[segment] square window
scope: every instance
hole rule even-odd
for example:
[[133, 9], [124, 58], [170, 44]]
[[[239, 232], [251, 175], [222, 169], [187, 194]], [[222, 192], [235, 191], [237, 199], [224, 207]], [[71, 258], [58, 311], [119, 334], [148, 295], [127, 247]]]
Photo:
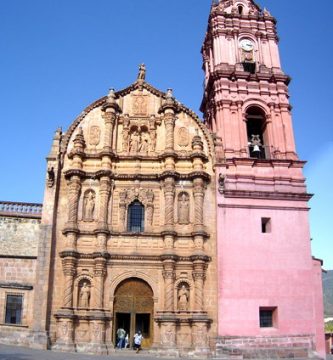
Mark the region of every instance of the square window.
[[277, 307], [271, 308], [260, 307], [259, 310], [259, 316], [260, 324], [260, 328], [268, 328], [275, 327], [276, 323], [277, 311]]
[[23, 299], [23, 295], [16, 295], [8, 294], [6, 298], [6, 304], [5, 323], [8, 324], [21, 324], [22, 322], [22, 311]]
[[261, 218], [261, 225], [262, 233], [270, 233], [271, 231], [271, 218]]

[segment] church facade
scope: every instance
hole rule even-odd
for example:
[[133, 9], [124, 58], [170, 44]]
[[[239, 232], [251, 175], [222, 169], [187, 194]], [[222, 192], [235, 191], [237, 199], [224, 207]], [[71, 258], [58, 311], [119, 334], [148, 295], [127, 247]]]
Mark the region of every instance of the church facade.
[[[205, 74], [205, 89], [201, 107], [205, 122], [175, 99], [171, 89], [163, 92], [146, 83], [146, 67], [141, 65], [135, 82], [123, 90], [110, 92], [86, 108], [65, 133], [57, 129], [47, 161], [47, 170], [43, 205], [0, 203], [1, 255], [0, 308], [0, 334], [3, 342], [67, 351], [101, 354], [113, 353], [117, 340], [117, 329], [122, 328], [133, 338], [135, 332], [142, 331], [144, 339], [142, 346], [160, 354], [249, 358], [275, 358], [324, 356], [323, 311], [321, 281], [321, 262], [311, 256], [307, 203], [309, 199], [302, 170], [305, 163], [297, 158], [293, 135], [288, 91], [289, 77], [281, 70], [275, 20], [267, 10], [262, 10], [251, 0], [221, 0], [212, 5], [206, 37], [202, 49]], [[11, 239], [18, 235], [17, 228], [20, 232], [19, 248], [11, 249]]]

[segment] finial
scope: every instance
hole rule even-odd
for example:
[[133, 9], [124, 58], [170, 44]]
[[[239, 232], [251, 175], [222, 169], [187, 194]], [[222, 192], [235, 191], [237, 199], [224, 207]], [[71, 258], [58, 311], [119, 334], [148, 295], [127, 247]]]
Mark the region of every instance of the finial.
[[173, 90], [170, 88], [168, 88], [166, 94], [166, 98], [169, 99], [173, 99]]
[[108, 95], [108, 103], [114, 103], [116, 98], [115, 91], [115, 89], [114, 88], [110, 88]]
[[139, 67], [139, 71], [138, 75], [137, 80], [140, 80], [145, 81], [146, 71], [146, 67], [144, 63], [142, 63]]

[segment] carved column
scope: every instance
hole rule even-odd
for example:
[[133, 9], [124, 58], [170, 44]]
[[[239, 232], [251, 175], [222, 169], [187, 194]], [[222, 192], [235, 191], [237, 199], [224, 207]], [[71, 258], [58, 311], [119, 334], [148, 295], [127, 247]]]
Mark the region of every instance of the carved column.
[[100, 181], [99, 200], [100, 198], [99, 211], [98, 226], [96, 231], [97, 237], [96, 247], [96, 251], [105, 252], [107, 249], [107, 236], [109, 233], [108, 225], [107, 221], [108, 217], [108, 207], [111, 191], [111, 179], [107, 176], [100, 177]]
[[203, 179], [201, 178], [195, 178], [193, 181], [193, 187], [194, 205], [194, 209], [195, 213], [194, 222], [195, 230], [198, 231], [202, 231], [203, 229], [203, 212], [204, 196], [204, 192], [205, 184]]
[[198, 130], [197, 129], [197, 134], [193, 137], [192, 144], [192, 148], [193, 152], [192, 157], [192, 165], [194, 170], [197, 171], [202, 171], [203, 169], [203, 164], [202, 157], [201, 157], [203, 153], [203, 143], [200, 136], [199, 137]]
[[78, 211], [78, 207], [79, 197], [81, 189], [81, 180], [79, 176], [72, 176], [70, 180], [69, 179], [68, 190], [68, 218], [67, 227], [71, 227], [75, 229], [77, 228]]
[[166, 131], [165, 132], [165, 152], [169, 155], [165, 159], [165, 170], [174, 170], [175, 166], [174, 155], [173, 157], [174, 151], [174, 133], [175, 121], [176, 119], [175, 114], [180, 110], [173, 96], [171, 88], [170, 90], [169, 88], [166, 94], [165, 100], [160, 109], [159, 112], [164, 114], [164, 122]]
[[106, 273], [106, 260], [103, 258], [97, 258], [99, 259], [95, 259], [94, 280], [95, 287], [94, 290], [95, 290], [94, 295], [94, 304], [96, 309], [103, 309], [104, 303], [103, 305], [104, 291], [104, 281]]
[[154, 205], [154, 193], [152, 190], [148, 190], [146, 193], [146, 217], [148, 228], [149, 229], [151, 230], [153, 225]]
[[84, 148], [85, 150], [85, 142], [82, 128], [80, 127], [73, 141], [74, 145], [73, 149], [69, 155], [69, 156], [73, 158], [72, 163], [72, 168], [78, 169], [82, 169], [83, 163], [83, 159], [85, 155]]
[[175, 261], [173, 257], [171, 256], [166, 256], [163, 262], [163, 266], [164, 288], [164, 311], [166, 311], [170, 312], [174, 311], [174, 292], [175, 270]]
[[64, 233], [66, 237], [66, 242], [65, 249], [71, 251], [75, 251], [77, 246], [78, 220], [78, 206], [81, 189], [81, 181], [80, 177], [75, 175], [71, 177], [68, 183], [68, 220], [66, 224], [65, 232]]
[[164, 241], [166, 249], [173, 249], [174, 231], [174, 210], [175, 188], [175, 179], [172, 177], [167, 177], [164, 182], [165, 209], [165, 224]]
[[205, 277], [205, 262], [201, 260], [194, 260], [193, 267], [193, 272], [195, 299], [194, 309], [197, 311], [203, 311], [203, 288]]
[[63, 308], [70, 309], [73, 307], [73, 291], [74, 277], [76, 273], [76, 259], [73, 257], [65, 257], [62, 261], [64, 277], [65, 277], [64, 285], [63, 302]]
[[175, 120], [175, 116], [173, 110], [169, 109], [170, 110], [166, 110], [166, 115], [165, 113], [164, 119], [166, 131], [166, 139], [165, 137], [166, 145], [166, 151], [173, 151], [174, 149], [174, 132]]
[[106, 151], [112, 151], [113, 145], [113, 131], [116, 119], [116, 114], [115, 109], [111, 108], [107, 108], [109, 109], [106, 109], [102, 116], [105, 122], [104, 146], [103, 150]]

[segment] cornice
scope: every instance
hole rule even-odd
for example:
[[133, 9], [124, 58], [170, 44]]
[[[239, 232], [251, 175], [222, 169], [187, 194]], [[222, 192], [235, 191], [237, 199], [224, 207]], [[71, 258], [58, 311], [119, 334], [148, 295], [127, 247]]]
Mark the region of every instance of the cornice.
[[[73, 176], [77, 176], [83, 179], [99, 179], [102, 177], [107, 177], [114, 180], [142, 180], [159, 181], [163, 180], [168, 177], [171, 177], [177, 180], [192, 180], [199, 177], [210, 183], [211, 177], [207, 172], [203, 171], [194, 171], [187, 174], [181, 174], [175, 171], [165, 171], [160, 174], [116, 174], [109, 170], [100, 170], [96, 172], [87, 172], [83, 170], [75, 169], [69, 169], [63, 172], [66, 179], [69, 179]], [[193, 157], [199, 156], [199, 153], [195, 153]]]
[[222, 193], [225, 198], [241, 198], [270, 200], [284, 200], [303, 201], [308, 202], [312, 198], [313, 194], [303, 193], [281, 192], [258, 191], [236, 190], [229, 190], [225, 189]]
[[92, 260], [99, 259], [104, 259], [110, 261], [139, 261], [162, 262], [167, 260], [171, 260], [177, 263], [183, 262], [187, 262], [192, 263], [196, 261], [200, 261], [206, 263], [211, 262], [212, 258], [210, 256], [202, 254], [198, 255], [196, 254], [188, 256], [182, 256], [174, 254], [149, 255], [133, 254], [116, 254], [108, 252], [81, 253], [76, 251], [63, 251], [59, 253], [60, 258], [64, 258], [69, 257], [77, 259], [88, 259]]

